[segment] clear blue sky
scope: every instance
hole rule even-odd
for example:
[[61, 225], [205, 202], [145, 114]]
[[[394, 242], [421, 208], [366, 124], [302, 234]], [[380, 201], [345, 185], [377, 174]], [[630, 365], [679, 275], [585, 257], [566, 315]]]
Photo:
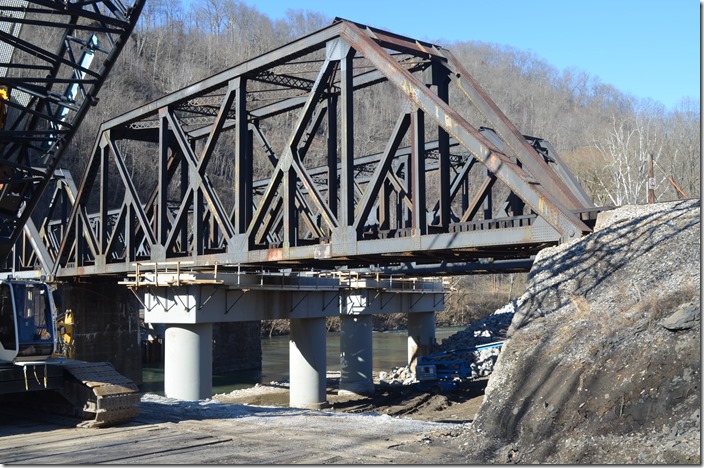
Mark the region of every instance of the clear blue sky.
[[444, 40], [449, 42], [474, 40], [508, 45], [528, 51], [560, 70], [571, 67], [583, 70], [626, 93], [642, 98], [652, 98], [672, 109], [684, 96], [700, 100], [700, 71], [701, 59], [700, 0], [447, 0], [441, 1], [393, 0], [242, 0], [273, 19], [283, 18], [288, 9], [315, 11], [331, 18], [337, 16], [429, 42]]

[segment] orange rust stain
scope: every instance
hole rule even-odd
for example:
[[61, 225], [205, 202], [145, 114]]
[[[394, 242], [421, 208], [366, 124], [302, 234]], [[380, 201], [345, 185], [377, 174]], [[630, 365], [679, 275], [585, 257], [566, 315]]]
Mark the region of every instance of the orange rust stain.
[[266, 260], [269, 261], [278, 261], [283, 259], [283, 249], [269, 249], [268, 251], [267, 249]]

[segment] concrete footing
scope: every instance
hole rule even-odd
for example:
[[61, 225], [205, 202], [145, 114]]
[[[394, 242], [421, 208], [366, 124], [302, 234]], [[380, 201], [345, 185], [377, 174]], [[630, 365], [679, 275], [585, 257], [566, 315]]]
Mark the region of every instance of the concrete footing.
[[164, 391], [166, 396], [183, 400], [196, 400], [210, 398], [212, 394], [212, 323], [202, 323], [200, 324], [188, 324], [168, 325], [165, 335], [164, 380]]
[[426, 355], [430, 353], [435, 341], [435, 315], [433, 311], [426, 313], [412, 313], [408, 314], [408, 364], [415, 373], [416, 360], [418, 356]]
[[324, 317], [314, 318], [290, 319], [290, 326], [289, 365], [290, 379], [290, 393], [289, 404], [293, 407], [319, 409], [327, 406], [326, 387], [326, 321]]
[[367, 395], [374, 393], [373, 372], [372, 325], [372, 315], [356, 315], [354, 316], [341, 316], [340, 353], [341, 375], [339, 389], [339, 393], [347, 393]]

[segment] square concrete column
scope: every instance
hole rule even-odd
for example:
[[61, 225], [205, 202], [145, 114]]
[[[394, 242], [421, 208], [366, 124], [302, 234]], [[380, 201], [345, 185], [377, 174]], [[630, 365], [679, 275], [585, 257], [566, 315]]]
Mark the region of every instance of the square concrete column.
[[365, 395], [372, 394], [374, 390], [372, 356], [373, 358], [372, 341], [372, 315], [341, 315], [340, 354], [341, 374], [339, 392]]
[[326, 389], [326, 322], [324, 317], [316, 318], [290, 319], [290, 326], [289, 367], [290, 377], [290, 406], [295, 407], [317, 409], [327, 406]]
[[408, 362], [413, 372], [415, 372], [416, 360], [418, 356], [426, 355], [431, 353], [432, 347], [435, 343], [435, 312], [424, 312], [420, 313], [408, 313]]
[[183, 400], [197, 400], [210, 398], [212, 394], [212, 323], [202, 323], [200, 324], [168, 324], [165, 334], [164, 381], [164, 391], [166, 396]]

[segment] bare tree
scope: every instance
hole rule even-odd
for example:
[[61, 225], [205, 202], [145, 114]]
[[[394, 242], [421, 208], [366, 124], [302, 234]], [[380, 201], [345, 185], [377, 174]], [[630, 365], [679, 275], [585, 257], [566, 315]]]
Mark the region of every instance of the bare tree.
[[[606, 165], [601, 172], [596, 174], [596, 178], [602, 190], [601, 197], [605, 197], [607, 202], [614, 205], [645, 203], [647, 199], [648, 179], [647, 159], [650, 154], [655, 161], [659, 160], [664, 150], [665, 140], [661, 120], [655, 116], [663, 114], [662, 106], [647, 100], [641, 109], [634, 115], [628, 115], [622, 118], [612, 115], [608, 132], [604, 138], [595, 141], [595, 147], [604, 157]], [[660, 186], [667, 178], [661, 172], [656, 183]], [[661, 191], [657, 198], [661, 197], [663, 192]]]

